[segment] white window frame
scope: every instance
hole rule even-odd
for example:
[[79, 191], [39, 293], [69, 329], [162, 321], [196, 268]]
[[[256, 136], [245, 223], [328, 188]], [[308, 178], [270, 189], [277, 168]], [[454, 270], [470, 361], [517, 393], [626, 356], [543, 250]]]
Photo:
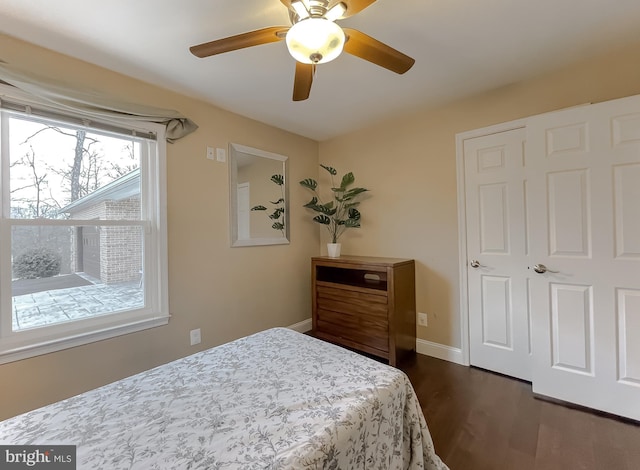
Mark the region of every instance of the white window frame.
[[[141, 221], [77, 220], [9, 219], [10, 213], [8, 130], [5, 124], [8, 113], [0, 111], [0, 200], [2, 204], [0, 218], [0, 364], [36, 356], [111, 338], [167, 324], [169, 320], [166, 197], [166, 143], [164, 126], [153, 123], [123, 120], [111, 121], [92, 119], [97, 122], [114, 125], [140, 132], [156, 134], [155, 153], [145, 150], [141, 152]], [[139, 309], [117, 312], [84, 319], [12, 332], [11, 255], [11, 227], [17, 225], [99, 226], [136, 225], [144, 227], [143, 260], [144, 307]], [[19, 92], [0, 85], [0, 99], [10, 93], [9, 98], [18, 101], [24, 96]]]

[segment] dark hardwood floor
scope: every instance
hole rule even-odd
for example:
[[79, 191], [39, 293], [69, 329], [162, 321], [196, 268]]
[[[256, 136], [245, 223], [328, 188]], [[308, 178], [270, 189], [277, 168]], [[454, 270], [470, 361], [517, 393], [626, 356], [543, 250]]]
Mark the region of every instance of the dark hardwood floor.
[[408, 375], [416, 391], [432, 435], [437, 453], [452, 470], [504, 470], [508, 469], [527, 470], [636, 470], [640, 469], [640, 425], [621, 421], [584, 410], [574, 409], [534, 398], [530, 384], [478, 369], [466, 367], [421, 355], [405, 362], [400, 366]]

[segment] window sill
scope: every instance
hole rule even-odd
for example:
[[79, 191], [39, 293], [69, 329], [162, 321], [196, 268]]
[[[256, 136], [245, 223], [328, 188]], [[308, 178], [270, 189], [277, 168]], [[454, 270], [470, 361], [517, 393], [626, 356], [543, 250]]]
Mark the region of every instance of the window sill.
[[170, 316], [168, 315], [143, 320], [128, 324], [105, 328], [100, 330], [95, 330], [91, 332], [72, 335], [63, 338], [59, 338], [44, 342], [13, 348], [0, 353], [0, 364], [8, 363], [79, 346], [120, 336], [168, 324]]

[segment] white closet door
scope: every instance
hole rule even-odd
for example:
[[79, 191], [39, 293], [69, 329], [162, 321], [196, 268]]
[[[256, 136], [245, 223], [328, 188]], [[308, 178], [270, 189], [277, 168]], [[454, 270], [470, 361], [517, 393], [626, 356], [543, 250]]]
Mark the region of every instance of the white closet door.
[[465, 191], [468, 265], [467, 263], [470, 360], [472, 365], [531, 381], [531, 346], [529, 333], [528, 258], [526, 209], [527, 189], [525, 174], [524, 142], [525, 132], [523, 128], [464, 140]]
[[640, 96], [580, 107], [530, 118], [527, 123], [526, 147], [530, 171], [531, 270], [533, 361], [533, 392], [551, 397], [640, 420]]
[[251, 238], [250, 215], [251, 215], [250, 208], [250, 183], [248, 182], [237, 184], [237, 213], [238, 235], [238, 240], [247, 240]]

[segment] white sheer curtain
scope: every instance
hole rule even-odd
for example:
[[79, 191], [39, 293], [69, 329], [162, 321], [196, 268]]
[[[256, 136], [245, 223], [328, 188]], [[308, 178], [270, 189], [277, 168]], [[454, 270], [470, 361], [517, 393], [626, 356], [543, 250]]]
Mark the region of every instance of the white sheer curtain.
[[197, 124], [175, 110], [170, 110], [120, 101], [97, 91], [72, 87], [66, 84], [33, 74], [6, 63], [0, 63], [0, 80], [17, 88], [31, 95], [37, 102], [64, 111], [70, 111], [88, 118], [103, 119], [125, 118], [131, 120], [136, 120], [164, 124], [166, 128], [166, 140], [171, 143], [193, 132], [198, 128]]

